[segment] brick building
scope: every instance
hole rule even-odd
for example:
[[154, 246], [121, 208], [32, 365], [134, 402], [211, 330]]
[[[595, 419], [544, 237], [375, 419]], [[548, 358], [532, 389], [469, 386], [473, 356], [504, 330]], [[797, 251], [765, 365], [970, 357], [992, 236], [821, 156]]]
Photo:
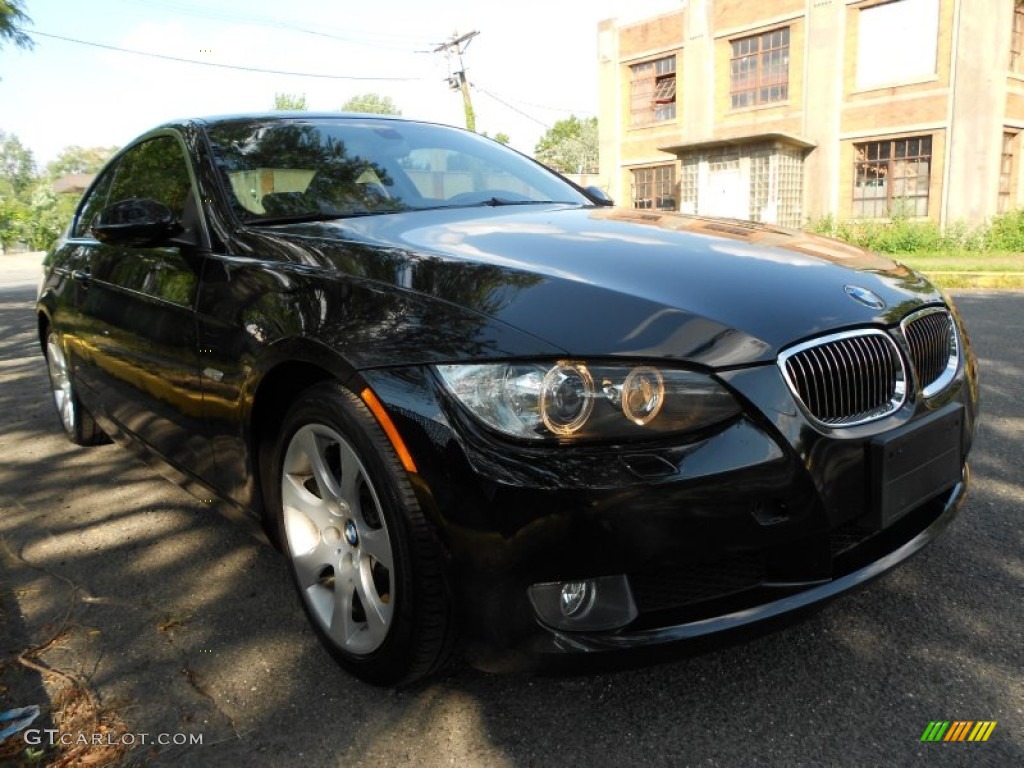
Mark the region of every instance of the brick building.
[[606, 20], [599, 25], [601, 181], [619, 204], [748, 219], [797, 226], [831, 213], [838, 218], [886, 219], [894, 215], [927, 218], [943, 225], [958, 221], [977, 223], [1024, 202], [1018, 165], [1019, 132], [1024, 126], [1024, 0], [682, 0], [678, 10], [628, 25]]

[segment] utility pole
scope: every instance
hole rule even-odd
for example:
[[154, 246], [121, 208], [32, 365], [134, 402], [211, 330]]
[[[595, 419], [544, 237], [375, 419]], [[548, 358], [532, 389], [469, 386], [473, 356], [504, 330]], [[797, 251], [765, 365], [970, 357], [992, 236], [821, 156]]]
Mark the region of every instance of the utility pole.
[[458, 69], [448, 80], [451, 90], [461, 90], [463, 98], [466, 124], [467, 129], [476, 132], [475, 116], [472, 104], [468, 81], [465, 72], [465, 67], [462, 60], [462, 55], [473, 38], [478, 35], [480, 31], [474, 31], [460, 36], [457, 32], [452, 39], [438, 46], [433, 52], [443, 52], [450, 58], [453, 54], [458, 57]]

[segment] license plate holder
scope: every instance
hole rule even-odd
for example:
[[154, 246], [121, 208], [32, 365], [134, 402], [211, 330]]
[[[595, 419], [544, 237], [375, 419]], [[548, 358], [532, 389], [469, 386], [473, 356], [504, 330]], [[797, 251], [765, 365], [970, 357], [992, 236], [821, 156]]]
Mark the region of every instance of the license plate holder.
[[912, 509], [955, 485], [962, 477], [962, 436], [964, 421], [964, 408], [958, 403], [954, 403], [926, 417], [871, 441], [868, 447], [869, 454], [871, 507], [875, 525], [883, 529], [893, 524]]

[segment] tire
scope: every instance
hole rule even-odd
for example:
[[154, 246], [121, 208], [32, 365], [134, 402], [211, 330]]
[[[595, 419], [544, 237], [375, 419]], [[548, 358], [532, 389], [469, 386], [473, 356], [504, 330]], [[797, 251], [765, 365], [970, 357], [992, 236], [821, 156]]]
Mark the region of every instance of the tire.
[[302, 605], [319, 639], [341, 666], [365, 681], [378, 685], [405, 686], [440, 671], [450, 658], [454, 631], [439, 544], [423, 515], [405, 471], [375, 418], [355, 395], [335, 382], [325, 382], [307, 389], [287, 412], [271, 457], [266, 496]]
[[67, 438], [72, 442], [82, 446], [96, 445], [109, 442], [109, 438], [98, 426], [89, 411], [81, 404], [60, 338], [55, 331], [49, 329], [45, 351], [51, 392], [59, 421]]

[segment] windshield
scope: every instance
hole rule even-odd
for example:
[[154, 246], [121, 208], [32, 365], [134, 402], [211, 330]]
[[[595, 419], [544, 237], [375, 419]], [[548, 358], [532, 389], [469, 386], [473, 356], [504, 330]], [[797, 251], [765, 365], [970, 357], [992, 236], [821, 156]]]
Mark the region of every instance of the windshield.
[[493, 206], [556, 202], [587, 206], [592, 202], [561, 178], [517, 153], [476, 134], [437, 125], [367, 118], [267, 118], [222, 122], [207, 129], [214, 158], [237, 216], [246, 223], [325, 219], [429, 209], [489, 205]]

